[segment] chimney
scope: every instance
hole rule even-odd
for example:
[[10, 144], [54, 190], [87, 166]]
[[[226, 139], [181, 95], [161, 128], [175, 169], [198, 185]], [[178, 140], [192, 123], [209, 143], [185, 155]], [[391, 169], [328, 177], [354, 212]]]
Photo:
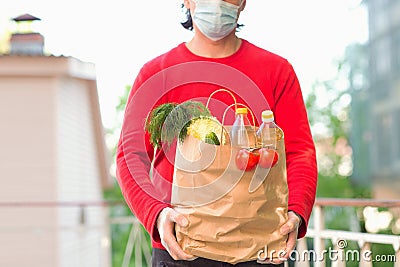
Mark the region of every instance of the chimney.
[[10, 54], [17, 55], [44, 55], [44, 38], [39, 32], [34, 32], [31, 28], [32, 23], [41, 19], [36, 17], [29, 14], [25, 14], [19, 16], [12, 19], [16, 22], [18, 27], [17, 31], [11, 35], [10, 42]]

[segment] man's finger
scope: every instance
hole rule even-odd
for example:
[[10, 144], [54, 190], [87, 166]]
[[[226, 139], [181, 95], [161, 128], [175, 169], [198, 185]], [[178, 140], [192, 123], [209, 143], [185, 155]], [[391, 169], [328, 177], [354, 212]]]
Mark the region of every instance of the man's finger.
[[196, 258], [192, 255], [188, 254], [183, 251], [177, 242], [176, 238], [174, 234], [174, 225], [177, 224], [183, 227], [188, 226], [188, 220], [181, 214], [177, 212], [171, 208], [164, 208], [161, 212], [157, 221], [157, 226], [159, 230], [160, 235], [162, 244], [174, 260], [192, 260]]
[[168, 251], [173, 259], [176, 260], [191, 260], [195, 258], [194, 256], [186, 253], [181, 249], [179, 245], [176, 241], [174, 236], [167, 236], [164, 241], [167, 245], [168, 249]]
[[291, 232], [296, 230], [299, 226], [300, 221], [298, 216], [293, 213], [294, 212], [289, 212], [288, 215], [288, 219], [287, 221], [280, 229], [281, 234], [284, 235], [288, 234]]
[[186, 227], [188, 225], [188, 221], [185, 217], [185, 216], [175, 211], [176, 210], [171, 209], [169, 212], [169, 219], [177, 224], [182, 227]]
[[296, 246], [297, 232], [291, 232], [288, 237], [286, 248], [286, 251], [288, 255], [295, 247]]
[[279, 259], [285, 261], [289, 259], [290, 255], [294, 249], [296, 245], [297, 235], [297, 231], [292, 231], [294, 232], [289, 233], [287, 241], [284, 255], [279, 255]]
[[294, 222], [290, 220], [286, 222], [280, 229], [281, 234], [284, 235], [285, 235], [296, 230], [297, 226], [298, 225]]

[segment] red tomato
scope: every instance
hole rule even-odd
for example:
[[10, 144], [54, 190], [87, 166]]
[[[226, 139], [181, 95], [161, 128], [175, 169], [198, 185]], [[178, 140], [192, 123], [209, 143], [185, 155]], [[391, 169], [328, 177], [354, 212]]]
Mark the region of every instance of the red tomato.
[[259, 153], [251, 151], [247, 149], [242, 149], [240, 150], [239, 150], [236, 156], [235, 162], [238, 169], [247, 171], [251, 170], [256, 166], [258, 162], [260, 157]]
[[267, 148], [262, 148], [258, 150], [260, 157], [259, 162], [259, 166], [263, 168], [271, 168], [275, 166], [278, 160], [279, 156], [278, 152], [276, 150]]

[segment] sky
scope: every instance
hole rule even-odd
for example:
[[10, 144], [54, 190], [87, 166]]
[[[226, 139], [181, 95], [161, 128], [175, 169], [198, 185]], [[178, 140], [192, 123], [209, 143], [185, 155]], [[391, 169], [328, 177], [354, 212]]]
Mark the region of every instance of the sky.
[[[125, 87], [132, 84], [141, 66], [148, 61], [181, 43], [191, 40], [192, 33], [184, 29], [180, 24], [184, 16], [180, 6], [183, 0], [154, 0], [150, 1], [128, 0], [101, 1], [87, 0], [71, 0], [67, 1], [47, 0], [15, 0], [4, 2], [0, 10], [0, 39], [15, 28], [15, 23], [9, 19], [25, 13], [29, 13], [42, 19], [32, 26], [45, 36], [45, 51], [55, 55], [72, 56], [80, 60], [95, 63], [100, 103], [104, 127], [113, 127], [117, 119], [115, 111], [119, 96], [123, 93]], [[261, 47], [284, 57], [293, 65], [305, 95], [315, 80], [327, 79], [334, 76], [335, 71], [334, 62], [342, 56], [347, 45], [356, 42], [366, 43], [368, 36], [367, 14], [364, 8], [359, 6], [361, 0], [247, 0], [246, 9], [242, 12], [239, 22], [245, 25], [237, 35]]]

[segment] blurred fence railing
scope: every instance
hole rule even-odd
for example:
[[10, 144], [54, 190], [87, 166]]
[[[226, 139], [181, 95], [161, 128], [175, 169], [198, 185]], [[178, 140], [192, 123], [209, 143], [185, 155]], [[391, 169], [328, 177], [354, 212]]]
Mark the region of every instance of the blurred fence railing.
[[[349, 260], [358, 262], [358, 266], [364, 267], [375, 266], [384, 266], [379, 263], [389, 262], [389, 266], [400, 267], [400, 236], [393, 234], [375, 234], [352, 231], [345, 231], [326, 228], [326, 217], [325, 212], [328, 207], [357, 208], [375, 207], [392, 209], [400, 211], [400, 200], [392, 200], [388, 201], [364, 199], [320, 199], [316, 200], [307, 236], [299, 240], [296, 250], [291, 258], [295, 267], [307, 267], [311, 266], [322, 267], [329, 265], [333, 267], [344, 267]], [[105, 233], [109, 235], [97, 240], [102, 243], [97, 245], [104, 246], [110, 251], [112, 235], [111, 227], [117, 225], [124, 225], [130, 228], [121, 261], [121, 267], [138, 266], [151, 266], [151, 254], [147, 234], [136, 218], [132, 216], [111, 215], [110, 209], [119, 206], [125, 206], [124, 202], [98, 201], [100, 202], [28, 202], [0, 203], [0, 213], [5, 209], [20, 209], [45, 208], [62, 210], [68, 208], [74, 208], [76, 215], [76, 227], [70, 227], [70, 231], [77, 231], [81, 233], [93, 231], [93, 227], [106, 228]], [[371, 244], [386, 244], [392, 246], [394, 253], [385, 255], [372, 255]], [[94, 208], [100, 208], [103, 212], [103, 224], [97, 226], [90, 222], [90, 211]], [[358, 245], [358, 251], [350, 250], [347, 247], [347, 241], [354, 242]], [[56, 227], [51, 227], [51, 235], [55, 232], [65, 230], [65, 226], [60, 226], [60, 230]], [[40, 226], [36, 225], [34, 231], [40, 230]], [[99, 266], [110, 266], [109, 262]], [[330, 248], [328, 243], [333, 244], [333, 248]], [[0, 229], [4, 233], [8, 229]], [[48, 228], [43, 227], [42, 231]], [[286, 262], [285, 266], [290, 265]]]
[[[309, 267], [312, 260], [314, 267], [325, 267], [329, 259], [332, 267], [345, 267], [350, 262], [357, 262], [359, 267], [382, 266], [389, 266], [400, 267], [400, 236], [393, 234], [375, 234], [351, 231], [345, 231], [330, 229], [326, 229], [326, 222], [325, 210], [329, 207], [356, 208], [364, 208], [371, 207], [391, 209], [394, 214], [400, 214], [400, 200], [383, 200], [361, 199], [337, 199], [319, 198], [316, 201], [312, 214], [312, 221], [313, 227], [309, 227], [305, 238], [300, 239], [297, 246], [296, 261], [295, 267]], [[394, 253], [377, 255], [374, 255], [371, 249], [371, 244], [384, 244], [392, 246]], [[350, 249], [348, 246], [348, 241], [356, 242], [358, 249]], [[309, 249], [307, 245], [307, 239], [313, 239], [313, 248]], [[326, 244], [329, 240], [333, 245], [333, 249]], [[400, 223], [400, 218], [397, 216], [397, 222]], [[377, 220], [379, 218], [371, 218]]]
[[132, 261], [134, 262], [134, 266], [143, 266], [143, 262], [145, 262], [146, 266], [151, 266], [151, 253], [150, 249], [149, 244], [147, 244], [146, 234], [141, 226], [139, 221], [135, 217], [131, 216], [125, 217], [118, 217], [110, 218], [110, 224], [130, 224], [131, 228], [128, 239], [125, 249], [124, 255], [121, 267], [129, 267]]

